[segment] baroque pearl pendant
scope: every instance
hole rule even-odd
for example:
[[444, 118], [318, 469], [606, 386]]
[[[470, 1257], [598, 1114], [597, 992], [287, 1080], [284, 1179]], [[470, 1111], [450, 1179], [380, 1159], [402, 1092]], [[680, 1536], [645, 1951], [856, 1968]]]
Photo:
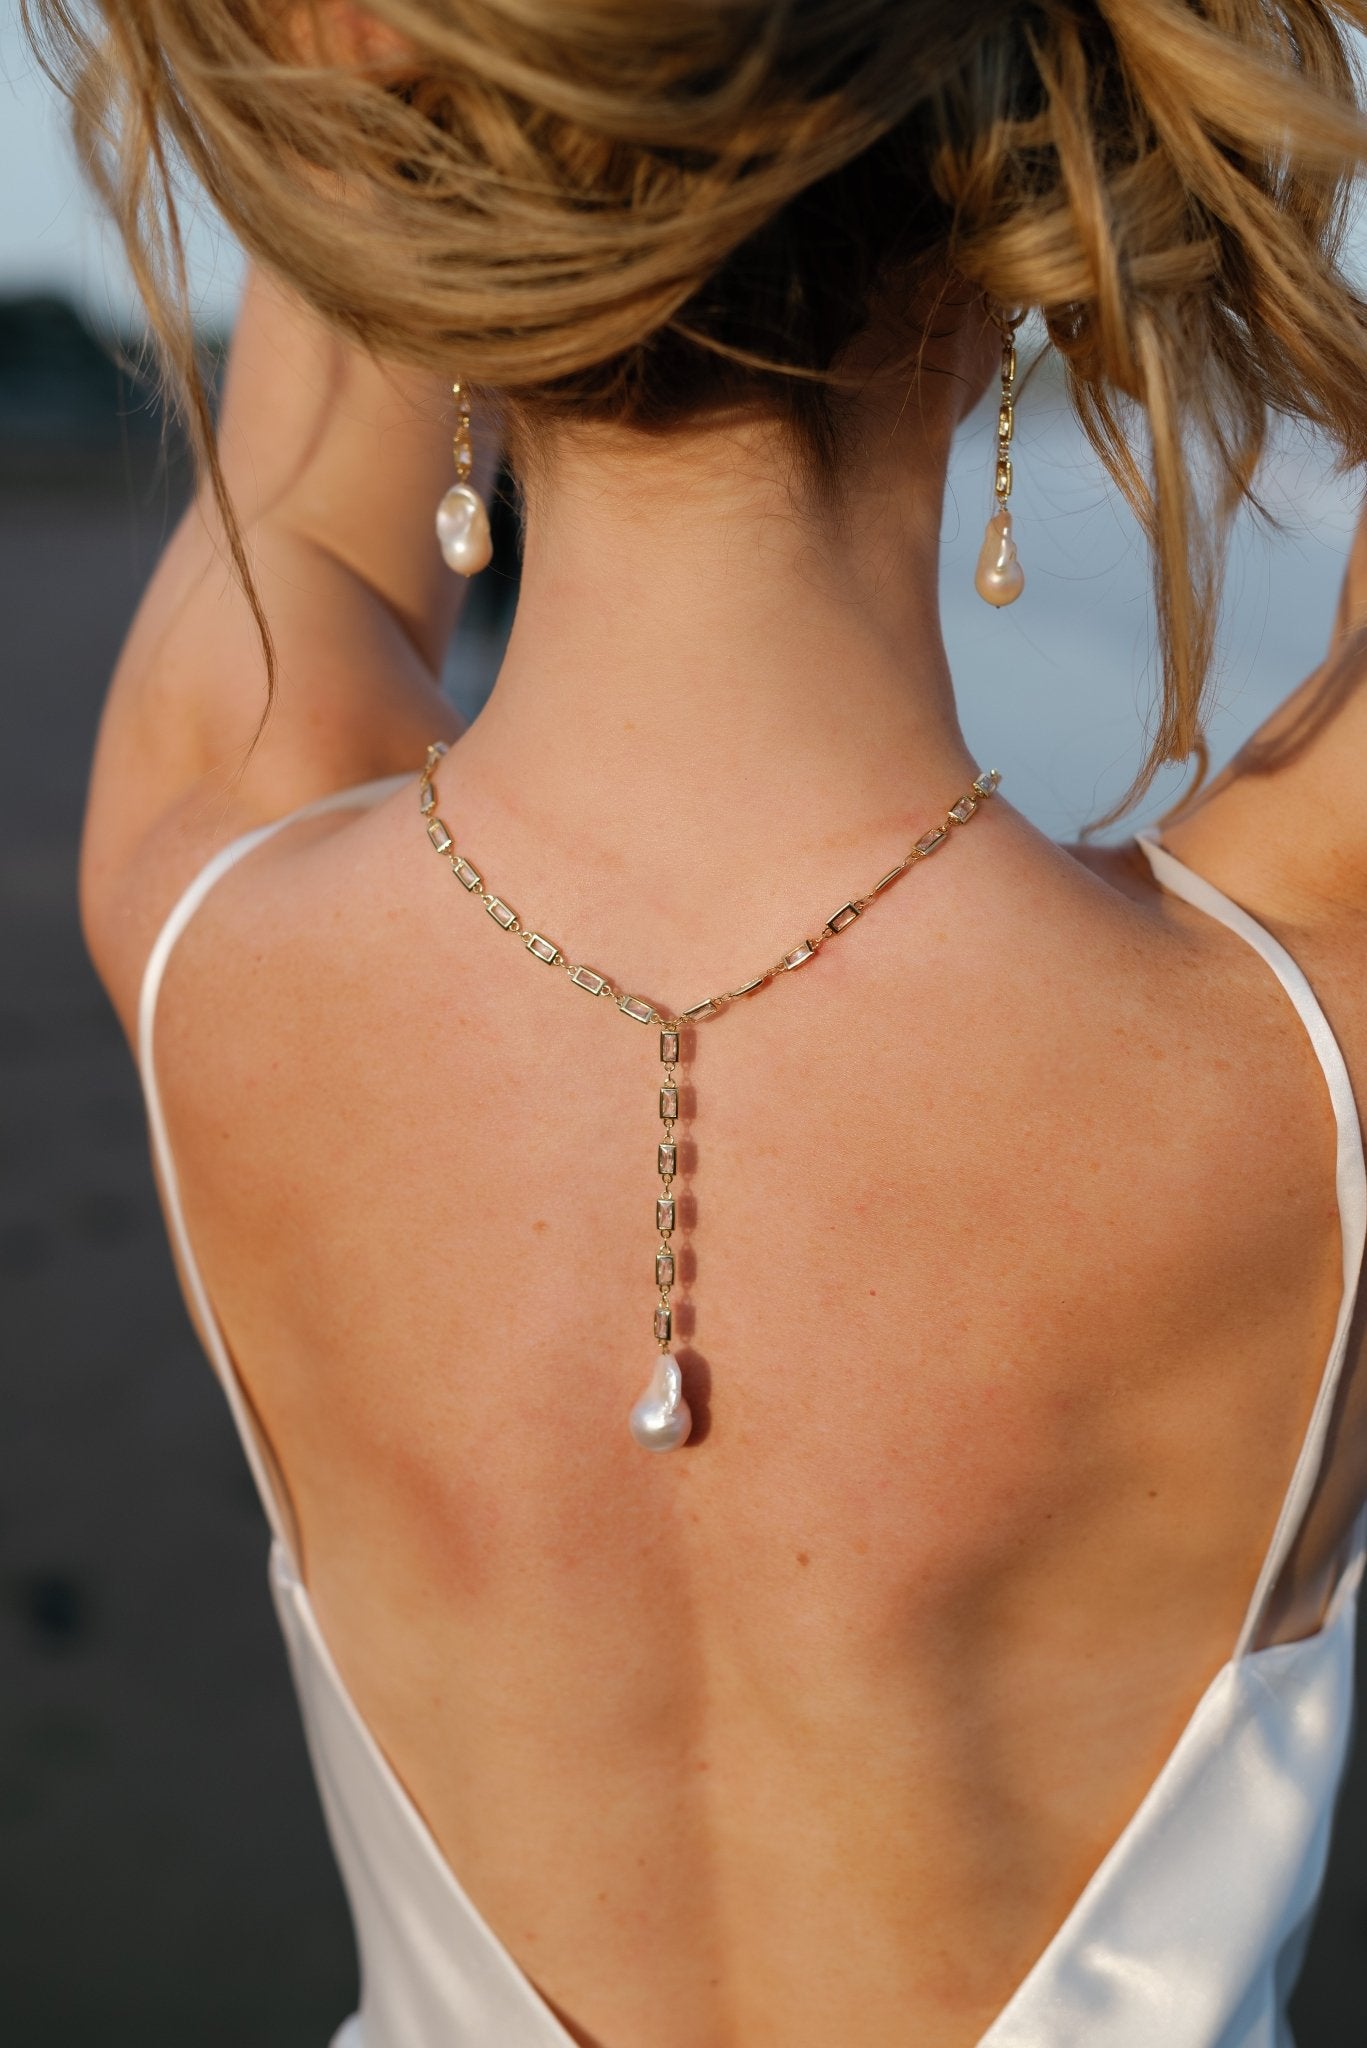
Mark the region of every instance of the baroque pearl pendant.
[[991, 516], [986, 527], [975, 576], [975, 588], [982, 598], [996, 607], [1008, 605], [1018, 598], [1026, 583], [1012, 534], [1011, 512], [1002, 504]]
[[631, 1411], [630, 1428], [637, 1443], [647, 1450], [658, 1452], [672, 1450], [687, 1441], [691, 1428], [691, 1412], [682, 1392], [682, 1375], [676, 1360], [669, 1352], [658, 1353], [650, 1383]]
[[436, 531], [444, 561], [453, 571], [464, 576], [473, 575], [487, 566], [492, 556], [492, 546], [488, 514], [482, 499], [468, 484], [458, 483], [446, 491], [436, 513]]

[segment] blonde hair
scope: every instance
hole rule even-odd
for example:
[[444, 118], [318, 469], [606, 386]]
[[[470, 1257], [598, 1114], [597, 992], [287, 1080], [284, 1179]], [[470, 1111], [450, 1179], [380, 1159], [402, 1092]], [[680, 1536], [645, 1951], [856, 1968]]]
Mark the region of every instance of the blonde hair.
[[1228, 520], [1253, 491], [1271, 414], [1298, 415], [1330, 435], [1346, 464], [1367, 460], [1367, 310], [1339, 269], [1347, 196], [1367, 145], [1349, 36], [1367, 25], [1367, 5], [1316, 0], [1037, 0], [1024, 5], [895, 0], [368, 0], [363, 54], [341, 49], [331, 0], [95, 0], [89, 27], [69, 0], [25, 0], [26, 19], [73, 96], [78, 145], [123, 233], [172, 385], [181, 395], [244, 582], [257, 601], [218, 467], [189, 324], [172, 183], [177, 156], [188, 162], [243, 243], [341, 331], [376, 354], [459, 374], [496, 394], [517, 431], [573, 415], [662, 428], [720, 405], [760, 404], [784, 416], [818, 466], [837, 463], [839, 390], [830, 373], [874, 312], [911, 312], [920, 267], [949, 265], [996, 305], [1040, 308], [1082, 424], [1152, 543], [1161, 666], [1161, 699], [1144, 766], [1111, 820], [1140, 798], [1162, 761], [1205, 760], [1203, 721]]

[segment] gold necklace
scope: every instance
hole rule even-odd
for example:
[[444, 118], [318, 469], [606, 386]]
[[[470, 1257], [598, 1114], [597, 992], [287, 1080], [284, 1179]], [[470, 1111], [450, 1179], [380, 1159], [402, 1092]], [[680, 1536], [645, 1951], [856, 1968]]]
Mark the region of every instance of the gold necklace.
[[691, 1428], [691, 1412], [684, 1396], [681, 1370], [670, 1349], [672, 1322], [670, 1298], [676, 1265], [673, 1243], [676, 1220], [677, 1147], [674, 1134], [679, 1106], [678, 1066], [682, 1028], [718, 1015], [725, 1006], [754, 993], [780, 973], [791, 972], [814, 957], [824, 943], [850, 926], [887, 887], [945, 843], [953, 828], [967, 823], [1002, 780], [997, 769], [981, 771], [946, 813], [942, 823], [927, 830], [865, 895], [845, 901], [818, 929], [757, 976], [728, 991], [711, 996], [674, 1016], [663, 1016], [645, 999], [619, 992], [605, 976], [584, 965], [572, 963], [554, 942], [524, 923], [505, 901], [485, 888], [483, 877], [458, 850], [448, 826], [436, 815], [435, 767], [449, 749], [444, 741], [429, 743], [420, 777], [420, 806], [430, 841], [467, 892], [481, 900], [488, 914], [503, 930], [521, 937], [528, 952], [542, 963], [563, 968], [573, 984], [593, 996], [609, 998], [623, 1015], [646, 1026], [658, 1025], [663, 1078], [658, 1089], [658, 1111], [664, 1134], [657, 1147], [657, 1169], [661, 1184], [655, 1206], [658, 1245], [655, 1254], [656, 1303], [653, 1322], [658, 1354], [650, 1382], [630, 1413], [630, 1428], [637, 1443], [651, 1451], [669, 1451], [685, 1443]]

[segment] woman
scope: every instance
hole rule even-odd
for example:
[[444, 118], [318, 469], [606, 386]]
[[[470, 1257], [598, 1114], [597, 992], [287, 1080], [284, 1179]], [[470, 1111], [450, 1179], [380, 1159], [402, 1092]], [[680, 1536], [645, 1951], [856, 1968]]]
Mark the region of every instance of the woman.
[[[776, 4], [776, 0], [376, 0], [372, 8], [141, 4], [110, 9], [77, 99], [173, 361], [187, 360], [150, 226], [158, 165], [185, 151], [256, 258], [201, 501], [169, 545], [121, 656], [97, 743], [81, 874], [87, 941], [141, 1060], [163, 1193], [191, 1307], [238, 1418], [275, 1532], [271, 1574], [361, 1949], [363, 1997], [345, 2044], [1001, 2048], [1244, 2048], [1281, 2041], [1345, 1747], [1367, 1452], [1353, 1395], [1365, 1177], [1350, 1075], [1367, 1072], [1362, 561], [1350, 572], [1330, 660], [1159, 834], [1113, 849], [1048, 843], [965, 750], [937, 624], [938, 515], [954, 427], [1009, 363], [1015, 317], [1041, 308], [1092, 436], [1147, 520], [1156, 556], [1163, 700], [1151, 759], [1198, 757], [1221, 524], [1251, 490], [1269, 410], [1299, 413], [1367, 456], [1367, 324], [1334, 259], [1344, 189], [1363, 147], [1345, 39], [1362, 6]], [[430, 531], [449, 473], [450, 380], [481, 394], [471, 435], [487, 471], [501, 417], [526, 523], [517, 621], [491, 701], [463, 734], [436, 684], [459, 596]], [[990, 597], [1012, 594], [1006, 470], [983, 568]]]

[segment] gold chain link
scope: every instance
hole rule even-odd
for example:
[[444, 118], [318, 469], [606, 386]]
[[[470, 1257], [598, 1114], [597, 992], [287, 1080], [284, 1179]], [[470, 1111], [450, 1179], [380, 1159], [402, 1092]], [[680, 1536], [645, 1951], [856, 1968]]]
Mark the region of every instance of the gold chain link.
[[522, 938], [534, 957], [563, 968], [571, 980], [591, 994], [608, 997], [626, 1015], [642, 1023], [678, 1029], [682, 1024], [699, 1022], [766, 985], [781, 973], [793, 971], [815, 956], [828, 940], [851, 926], [893, 881], [938, 850], [956, 827], [967, 823], [998, 787], [1002, 777], [997, 769], [981, 771], [945, 814], [942, 822], [921, 835], [893, 868], [889, 869], [867, 894], [847, 900], [820, 925], [814, 937], [806, 937], [756, 977], [731, 990], [719, 992], [673, 1017], [665, 1017], [643, 999], [620, 994], [607, 977], [584, 965], [572, 963], [556, 944], [522, 921], [509, 905], [486, 888], [482, 877], [456, 848], [452, 833], [436, 813], [435, 767], [448, 750], [446, 741], [430, 742], [420, 780], [420, 806], [433, 847], [448, 860], [454, 874], [503, 929]]

